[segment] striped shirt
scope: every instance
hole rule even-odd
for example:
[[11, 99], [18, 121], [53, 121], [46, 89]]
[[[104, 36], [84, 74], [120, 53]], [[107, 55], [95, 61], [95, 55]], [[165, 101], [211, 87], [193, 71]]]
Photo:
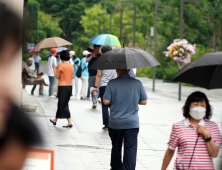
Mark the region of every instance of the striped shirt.
[[[174, 124], [173, 125], [172, 131], [170, 136], [170, 140], [168, 143], [169, 149], [174, 150], [178, 147], [177, 155], [175, 164], [173, 165], [175, 170], [177, 166], [181, 169], [188, 169], [191, 158], [194, 148], [198, 136], [197, 131], [197, 127], [199, 126], [195, 126], [195, 127], [190, 124], [189, 119], [184, 120]], [[194, 154], [193, 158], [191, 163], [190, 170], [214, 170], [214, 166], [213, 161], [211, 157], [208, 152], [206, 144], [203, 138], [203, 136], [199, 136], [199, 137]], [[218, 127], [216, 123], [211, 121], [209, 121], [202, 119], [199, 124], [200, 125], [205, 127], [209, 132], [215, 144], [216, 145], [220, 147], [222, 143], [220, 132]]]

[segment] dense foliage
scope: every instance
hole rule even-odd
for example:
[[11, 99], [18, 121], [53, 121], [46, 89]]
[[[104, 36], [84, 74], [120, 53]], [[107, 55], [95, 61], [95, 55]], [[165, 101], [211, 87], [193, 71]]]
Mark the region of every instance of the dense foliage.
[[[54, 0], [30, 0], [30, 3], [39, 3], [38, 29], [44, 31], [46, 37], [56, 36], [60, 36], [70, 41], [74, 44], [73, 47], [68, 47], [74, 49], [78, 55], [91, 44], [87, 42], [99, 33], [99, 22], [98, 17], [100, 20], [100, 33], [109, 33], [110, 19], [110, 13], [112, 17], [112, 29], [111, 33], [119, 37], [120, 35], [120, 12], [116, 10], [123, 10], [123, 16], [122, 41], [128, 46], [132, 45], [133, 37], [133, 26], [128, 24], [132, 24], [134, 15], [134, 3], [125, 3], [124, 0], [64, 0], [60, 1]], [[192, 61], [198, 59], [203, 53], [207, 52], [218, 51], [222, 49], [221, 41], [222, 31], [222, 0], [202, 0], [202, 3], [184, 3], [184, 19], [183, 23], [184, 27], [183, 33], [185, 38], [192, 44], [196, 44], [196, 54], [192, 57]], [[161, 65], [156, 68], [157, 78], [161, 78], [168, 82], [178, 70], [178, 67], [175, 62], [165, 56], [163, 52], [168, 50], [166, 49], [174, 40], [179, 38], [180, 4], [180, 0], [166, 0], [168, 1], [159, 0], [159, 8], [171, 8], [173, 11], [158, 11], [158, 20], [157, 29], [158, 33], [157, 48], [157, 58]], [[153, 54], [153, 38], [150, 34], [150, 30], [154, 25], [154, 18], [155, 0], [133, 0], [136, 4], [137, 15], [136, 24], [136, 44], [141, 48]], [[138, 75], [152, 77], [152, 68], [144, 68], [138, 70]]]

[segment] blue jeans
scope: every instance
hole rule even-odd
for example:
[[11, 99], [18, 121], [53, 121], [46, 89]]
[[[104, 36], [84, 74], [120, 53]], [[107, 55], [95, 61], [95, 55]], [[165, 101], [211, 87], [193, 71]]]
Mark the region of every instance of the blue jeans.
[[91, 94], [90, 90], [90, 86], [88, 86], [87, 98], [90, 98], [90, 92]]
[[38, 75], [39, 73], [39, 63], [35, 63], [35, 72], [36, 70]]
[[49, 78], [49, 96], [52, 96], [53, 87], [55, 78], [54, 76], [48, 76]]

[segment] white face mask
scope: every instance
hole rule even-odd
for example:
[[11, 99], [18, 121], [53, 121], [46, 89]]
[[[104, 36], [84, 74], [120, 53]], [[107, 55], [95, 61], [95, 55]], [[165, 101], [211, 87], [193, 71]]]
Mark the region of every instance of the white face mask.
[[206, 109], [202, 107], [196, 107], [194, 108], [190, 108], [190, 116], [197, 120], [200, 120], [204, 118], [206, 114]]

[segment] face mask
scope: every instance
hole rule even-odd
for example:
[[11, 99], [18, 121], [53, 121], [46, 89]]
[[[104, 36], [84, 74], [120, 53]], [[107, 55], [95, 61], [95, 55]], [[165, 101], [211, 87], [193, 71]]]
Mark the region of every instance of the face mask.
[[202, 107], [196, 107], [194, 108], [190, 108], [190, 116], [197, 120], [200, 120], [205, 117], [206, 113], [206, 109]]

